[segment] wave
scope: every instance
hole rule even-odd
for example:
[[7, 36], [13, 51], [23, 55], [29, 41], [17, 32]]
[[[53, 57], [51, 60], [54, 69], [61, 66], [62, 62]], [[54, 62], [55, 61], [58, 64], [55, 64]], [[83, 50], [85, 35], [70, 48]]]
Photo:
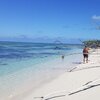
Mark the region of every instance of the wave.
[[80, 45], [68, 45], [70, 44], [66, 45], [68, 44], [61, 45], [57, 44], [37, 43], [21, 43], [17, 42], [19, 43], [13, 42], [0, 42], [0, 61], [2, 61], [2, 59], [7, 59], [11, 60], [13, 59], [17, 60], [15, 59], [19, 59], [23, 60], [27, 58], [29, 59], [33, 59], [37, 58], [37, 59], [41, 57], [51, 56], [54, 55], [54, 56], [56, 55], [60, 55], [64, 53], [72, 50], [79, 47], [80, 49]]

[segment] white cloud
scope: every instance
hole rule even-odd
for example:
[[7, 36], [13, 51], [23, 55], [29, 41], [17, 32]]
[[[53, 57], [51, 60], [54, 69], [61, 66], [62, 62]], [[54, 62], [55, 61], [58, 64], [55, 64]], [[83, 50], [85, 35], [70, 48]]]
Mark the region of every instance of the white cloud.
[[93, 18], [91, 19], [96, 20], [100, 20], [100, 16], [95, 15], [91, 17]]

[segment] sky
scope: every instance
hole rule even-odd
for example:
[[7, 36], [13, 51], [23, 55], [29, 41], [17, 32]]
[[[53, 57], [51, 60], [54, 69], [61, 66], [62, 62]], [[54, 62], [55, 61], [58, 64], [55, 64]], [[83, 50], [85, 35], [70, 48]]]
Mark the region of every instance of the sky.
[[46, 42], [51, 40], [54, 39], [60, 39], [64, 40], [69, 39], [100, 39], [100, 26], [99, 28], [100, 22], [100, 0], [0, 0], [0, 40], [12, 40], [21, 41], [19, 40], [26, 41], [40, 41], [38, 42], [44, 41]]

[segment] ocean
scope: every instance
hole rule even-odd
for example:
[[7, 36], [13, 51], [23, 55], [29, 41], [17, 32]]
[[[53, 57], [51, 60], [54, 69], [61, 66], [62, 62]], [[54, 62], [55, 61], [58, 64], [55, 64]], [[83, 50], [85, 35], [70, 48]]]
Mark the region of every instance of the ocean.
[[[83, 46], [78, 44], [71, 44], [53, 43], [37, 43], [19, 42], [9, 42], [5, 41], [7, 42], [0, 42], [0, 100], [10, 100], [10, 97], [23, 94], [24, 92], [29, 91], [33, 88], [33, 90], [46, 82], [51, 79], [56, 77], [60, 74], [66, 70], [70, 69], [74, 65], [76, 65], [80, 63], [81, 61], [80, 57], [82, 58], [81, 54]], [[63, 54], [65, 57], [65, 59], [60, 58]]]

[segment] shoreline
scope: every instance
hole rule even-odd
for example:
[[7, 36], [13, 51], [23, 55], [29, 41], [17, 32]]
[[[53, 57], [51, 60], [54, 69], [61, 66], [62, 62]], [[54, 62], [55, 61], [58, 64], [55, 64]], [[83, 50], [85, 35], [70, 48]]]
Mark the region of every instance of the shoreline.
[[[51, 82], [67, 71], [67, 68], [73, 67], [78, 65], [79, 61], [78, 63], [74, 63], [80, 60], [79, 59], [75, 59], [73, 62], [73, 57], [78, 58], [79, 56], [79, 55], [70, 55], [72, 56], [65, 57], [65, 60], [64, 58], [63, 62], [61, 58], [57, 58], [49, 62], [45, 62], [45, 64], [40, 64], [40, 66], [44, 66], [45, 70], [44, 72], [44, 68], [41, 72], [40, 75], [42, 75], [41, 77], [37, 77], [37, 79], [35, 79], [31, 78], [36, 74], [33, 74], [32, 68], [30, 72], [30, 68], [28, 69], [23, 70], [23, 74], [21, 71], [19, 71], [11, 75], [6, 76], [8, 77], [4, 76], [4, 79], [2, 80], [0, 79], [3, 82], [4, 81], [4, 85], [6, 86], [6, 88], [5, 88], [8, 92], [1, 93], [1, 99], [6, 100], [24, 100], [25, 95], [26, 96], [28, 96], [32, 93], [30, 92], [33, 92], [38, 89], [47, 84], [50, 82]], [[23, 75], [25, 75], [23, 76], [29, 80], [24, 81], [26, 80], [23, 80], [20, 76], [20, 72]], [[44, 80], [40, 80], [40, 79], [44, 77], [48, 79]], [[17, 86], [17, 88], [16, 88], [16, 84], [20, 84], [20, 82], [22, 82], [20, 86]], [[38, 79], [39, 79], [40, 82], [39, 83], [35, 81]], [[9, 86], [11, 87], [7, 87], [9, 84], [9, 83], [13, 84]], [[5, 82], [7, 79], [8, 81], [8, 83]], [[48, 69], [48, 65], [50, 68], [52, 69]], [[34, 84], [36, 84], [35, 88], [34, 85]], [[37, 72], [36, 75], [38, 76]], [[19, 78], [20, 80], [20, 81], [18, 80]], [[4, 99], [3, 97], [4, 94]], [[30, 77], [31, 75], [32, 77]], [[81, 57], [81, 54], [80, 56]], [[34, 83], [35, 82], [37, 83]]]
[[[99, 57], [98, 53], [100, 53], [100, 49], [98, 50], [97, 50], [91, 54], [90, 53], [89, 60], [90, 60], [89, 63], [84, 64], [80, 64], [76, 66], [78, 67], [71, 72], [66, 72], [61, 75], [54, 80], [48, 83], [42, 87], [38, 89], [34, 92], [30, 94], [30, 96], [22, 100], [41, 100], [42, 98], [43, 96], [43, 100], [46, 100], [47, 98], [51, 98], [51, 100], [95, 100], [93, 99], [99, 100], [100, 86], [99, 88], [100, 80], [100, 64]], [[41, 97], [41, 98], [37, 98], [40, 97]]]

